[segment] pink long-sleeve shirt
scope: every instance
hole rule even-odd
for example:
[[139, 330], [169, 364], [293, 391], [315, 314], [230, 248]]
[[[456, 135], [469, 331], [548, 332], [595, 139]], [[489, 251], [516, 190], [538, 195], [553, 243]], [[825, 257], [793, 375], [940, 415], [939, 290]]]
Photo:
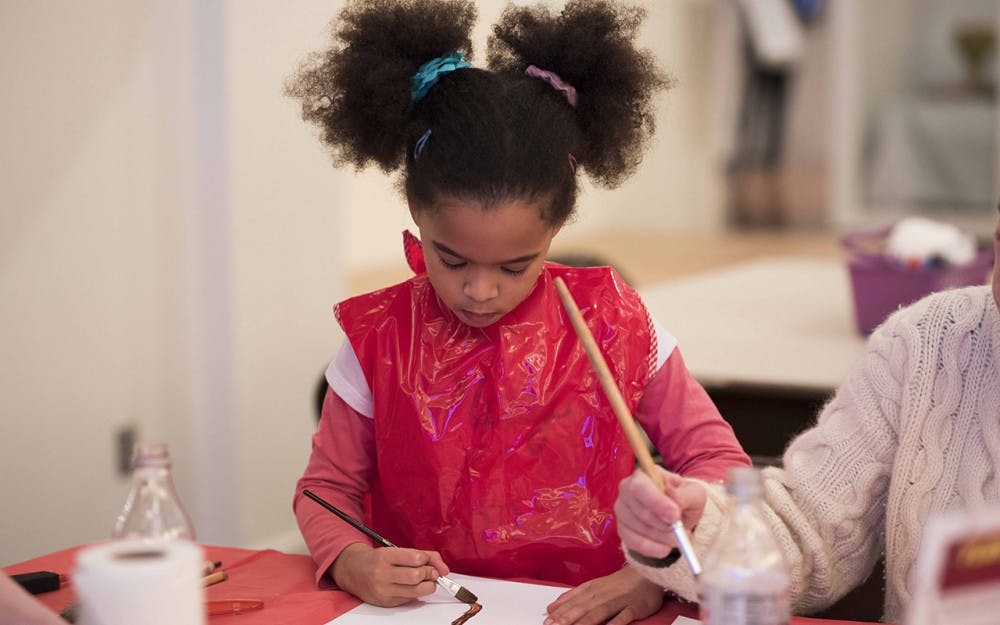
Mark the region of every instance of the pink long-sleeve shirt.
[[[312, 441], [312, 452], [304, 474], [297, 483], [293, 506], [302, 535], [317, 565], [317, 583], [329, 585], [329, 569], [345, 547], [356, 542], [372, 543], [368, 538], [304, 496], [301, 491], [308, 489], [356, 519], [364, 519], [363, 501], [375, 468], [374, 420], [356, 411], [331, 389], [326, 396], [319, 425]], [[674, 348], [664, 363], [650, 379], [635, 416], [662, 458], [664, 466], [678, 474], [710, 481], [722, 481], [731, 466], [750, 466], [750, 461], [737, 440], [730, 425], [724, 420], [705, 391], [691, 376], [678, 349]]]

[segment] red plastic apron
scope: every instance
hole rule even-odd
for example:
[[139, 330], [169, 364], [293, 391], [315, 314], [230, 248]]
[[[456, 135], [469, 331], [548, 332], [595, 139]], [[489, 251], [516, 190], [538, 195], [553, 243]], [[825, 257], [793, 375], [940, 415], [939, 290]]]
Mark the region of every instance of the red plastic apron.
[[[439, 301], [425, 273], [396, 286], [346, 300], [335, 311], [359, 359], [373, 394], [378, 473], [372, 483], [370, 519], [377, 531], [399, 545], [439, 551], [453, 571], [502, 578], [525, 577], [574, 585], [615, 571], [624, 564], [612, 512], [619, 481], [633, 470], [633, 455], [558, 298], [552, 279], [561, 275], [577, 301], [633, 413], [652, 370], [654, 354], [649, 316], [637, 295], [609, 268], [572, 268], [546, 263], [532, 293], [516, 308], [488, 328], [473, 328], [461, 322]], [[408, 248], [410, 265], [422, 270], [422, 258]]]

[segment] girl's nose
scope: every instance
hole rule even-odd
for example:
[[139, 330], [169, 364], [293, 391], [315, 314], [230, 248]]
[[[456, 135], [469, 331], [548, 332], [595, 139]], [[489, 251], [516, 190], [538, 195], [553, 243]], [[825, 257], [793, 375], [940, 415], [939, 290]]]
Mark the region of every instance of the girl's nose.
[[477, 270], [472, 270], [467, 276], [463, 288], [463, 294], [471, 300], [475, 302], [486, 302], [497, 297], [499, 293], [499, 287], [489, 271]]

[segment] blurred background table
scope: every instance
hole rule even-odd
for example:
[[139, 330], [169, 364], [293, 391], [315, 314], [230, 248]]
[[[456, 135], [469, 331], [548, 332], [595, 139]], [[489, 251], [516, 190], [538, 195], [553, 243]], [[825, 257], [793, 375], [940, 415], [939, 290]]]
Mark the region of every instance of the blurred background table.
[[847, 270], [842, 260], [812, 256], [786, 256], [746, 261], [704, 273], [639, 289], [652, 313], [674, 336], [693, 376], [706, 388], [746, 449], [758, 464], [774, 464], [792, 436], [811, 425], [823, 403], [831, 396], [864, 350], [864, 338], [855, 330]]
[[714, 387], [749, 385], [783, 390], [828, 393], [838, 386], [853, 363], [862, 353], [864, 340], [855, 329], [847, 271], [842, 261], [802, 256], [758, 259], [695, 276], [639, 289], [649, 309], [679, 339], [682, 352], [693, 375], [704, 385]]

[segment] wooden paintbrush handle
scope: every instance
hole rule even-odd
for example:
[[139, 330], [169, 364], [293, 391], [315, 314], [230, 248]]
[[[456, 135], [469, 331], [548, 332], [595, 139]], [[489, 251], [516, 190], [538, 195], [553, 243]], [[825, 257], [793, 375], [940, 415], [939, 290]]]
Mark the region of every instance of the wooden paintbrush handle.
[[[578, 307], [564, 282], [560, 277], [555, 277], [554, 283], [572, 324], [589, 358], [608, 399], [642, 469], [661, 492], [665, 490], [665, 484], [653, 460], [646, 443], [627, 406], [604, 358]], [[681, 550], [689, 564], [696, 578], [701, 575], [701, 566], [682, 522], [679, 520], [673, 523], [673, 530]]]
[[664, 483], [647, 446], [646, 441], [634, 420], [605, 360], [576, 303], [561, 277], [555, 277], [554, 283], [563, 305], [591, 363], [608, 400], [632, 448], [639, 465], [650, 478], [660, 491], [664, 491]]

